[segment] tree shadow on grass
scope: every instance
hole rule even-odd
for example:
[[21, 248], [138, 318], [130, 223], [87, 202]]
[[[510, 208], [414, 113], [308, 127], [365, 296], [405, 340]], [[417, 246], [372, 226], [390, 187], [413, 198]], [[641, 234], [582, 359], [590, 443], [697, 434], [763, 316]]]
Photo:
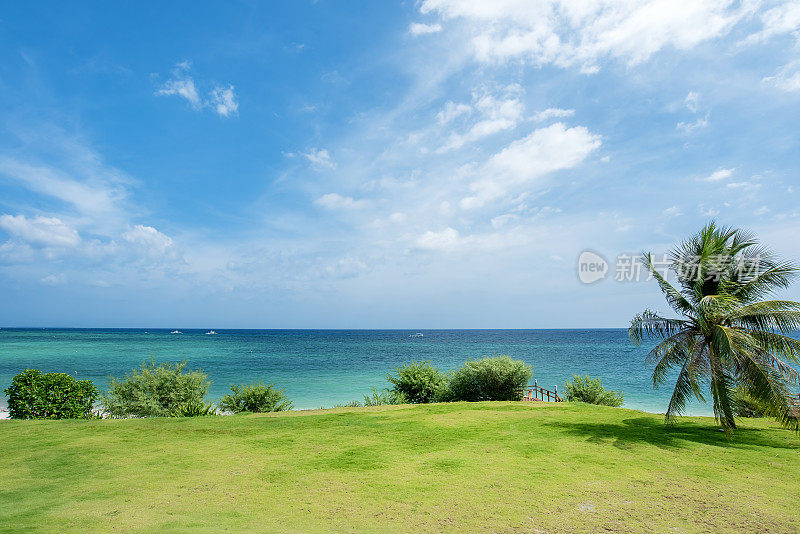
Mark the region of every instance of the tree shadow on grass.
[[610, 443], [617, 448], [630, 449], [637, 445], [652, 445], [664, 449], [685, 448], [690, 442], [713, 446], [731, 448], [744, 448], [761, 447], [785, 449], [800, 449], [800, 440], [788, 430], [784, 431], [794, 439], [782, 440], [771, 431], [751, 428], [738, 428], [731, 436], [727, 436], [715, 425], [692, 422], [679, 422], [675, 424], [666, 424], [651, 417], [626, 418], [619, 423], [579, 423], [559, 421], [545, 424], [550, 427], [572, 435], [586, 436], [588, 442], [603, 444]]

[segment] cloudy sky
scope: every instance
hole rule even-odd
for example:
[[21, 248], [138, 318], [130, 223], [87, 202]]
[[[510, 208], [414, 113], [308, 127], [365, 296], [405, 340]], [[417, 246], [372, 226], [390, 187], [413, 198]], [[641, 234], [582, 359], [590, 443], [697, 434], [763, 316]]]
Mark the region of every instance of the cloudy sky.
[[[0, 326], [101, 326], [233, 328], [485, 328], [622, 327], [643, 307], [663, 308], [655, 283], [614, 281], [616, 257], [648, 250], [661, 253], [711, 219], [752, 230], [784, 257], [800, 260], [800, 3], [711, 0], [498, 0], [391, 2], [317, 2], [273, 3], [5, 3], [0, 19]], [[587, 248], [610, 260], [609, 277], [590, 286], [578, 282], [575, 259]]]

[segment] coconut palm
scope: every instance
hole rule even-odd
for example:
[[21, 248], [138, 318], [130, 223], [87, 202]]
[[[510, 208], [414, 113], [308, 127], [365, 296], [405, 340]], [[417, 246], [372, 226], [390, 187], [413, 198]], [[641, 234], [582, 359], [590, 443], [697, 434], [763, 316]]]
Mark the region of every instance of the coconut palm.
[[[644, 254], [644, 263], [664, 294], [667, 302], [681, 318], [666, 318], [648, 309], [633, 319], [629, 331], [630, 338], [638, 344], [648, 338], [661, 341], [648, 355], [648, 362], [655, 365], [652, 377], [654, 388], [663, 383], [672, 369], [678, 369], [677, 380], [666, 413], [667, 423], [682, 413], [691, 394], [703, 402], [706, 386], [710, 389], [716, 419], [726, 432], [736, 428], [733, 390], [737, 387], [755, 401], [767, 407], [767, 412], [788, 427], [798, 430], [798, 418], [792, 407], [792, 396], [800, 377], [792, 365], [800, 362], [800, 341], [789, 336], [800, 328], [800, 303], [786, 300], [766, 300], [777, 290], [786, 289], [800, 269], [792, 263], [778, 260], [752, 236], [738, 229], [717, 226], [712, 222], [668, 254], [660, 266], [649, 252]], [[676, 288], [667, 279], [668, 272], [674, 274], [677, 280]]]

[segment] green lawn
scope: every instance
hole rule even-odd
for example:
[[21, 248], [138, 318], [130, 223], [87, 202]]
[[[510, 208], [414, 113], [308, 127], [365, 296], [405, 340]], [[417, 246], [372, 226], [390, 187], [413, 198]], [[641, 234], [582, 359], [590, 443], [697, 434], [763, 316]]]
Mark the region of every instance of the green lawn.
[[729, 442], [709, 418], [686, 418], [674, 427], [664, 427], [661, 416], [626, 410], [582, 405], [503, 402], [326, 410], [269, 415], [140, 420], [0, 422], [0, 531], [208, 531], [318, 531], [655, 532], [800, 532], [800, 438], [765, 420], [747, 421]]

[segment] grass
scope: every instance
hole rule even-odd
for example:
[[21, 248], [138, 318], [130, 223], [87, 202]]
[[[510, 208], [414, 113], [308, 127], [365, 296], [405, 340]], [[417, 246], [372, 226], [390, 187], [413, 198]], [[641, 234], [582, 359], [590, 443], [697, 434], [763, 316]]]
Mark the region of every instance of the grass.
[[664, 427], [661, 416], [591, 405], [505, 402], [341, 409], [274, 414], [168, 419], [84, 421], [10, 421], [0, 423], [0, 531], [95, 531], [162, 532], [319, 531], [656, 532], [798, 532], [800, 528], [800, 438], [766, 420], [746, 421], [730, 442], [709, 418], [686, 418], [674, 427]]

